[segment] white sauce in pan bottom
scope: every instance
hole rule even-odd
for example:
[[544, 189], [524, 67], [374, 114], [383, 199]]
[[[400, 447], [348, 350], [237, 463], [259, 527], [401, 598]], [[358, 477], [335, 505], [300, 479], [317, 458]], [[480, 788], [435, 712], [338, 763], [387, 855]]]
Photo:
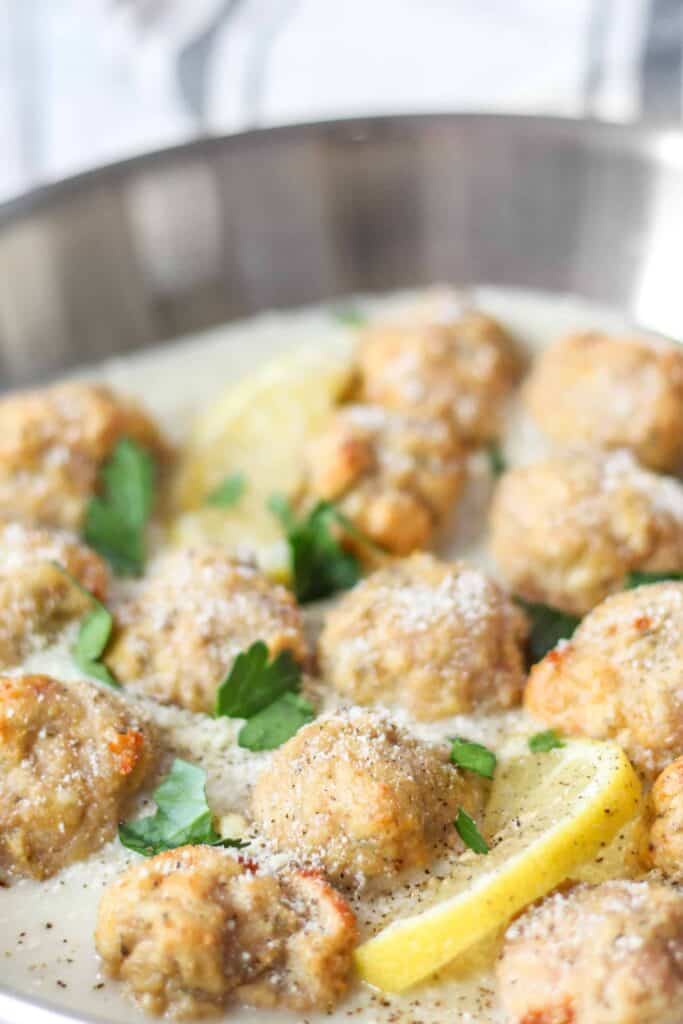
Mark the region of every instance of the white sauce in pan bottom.
[[[125, 995], [120, 985], [100, 977], [93, 938], [98, 901], [104, 886], [138, 858], [115, 841], [84, 862], [76, 864], [46, 882], [22, 881], [0, 892], [0, 981], [15, 991], [65, 1009], [123, 1024], [148, 1020]], [[113, 361], [82, 373], [107, 381], [116, 389], [140, 398], [160, 420], [174, 440], [180, 438], [194, 409], [212, 399], [228, 385], [286, 347], [333, 344], [345, 330], [334, 321], [328, 306], [294, 313], [270, 313], [244, 323], [224, 327], [139, 355]], [[496, 1008], [492, 973], [476, 969], [472, 964], [449, 968], [438, 980], [400, 997], [386, 997], [358, 986], [332, 1014], [300, 1014], [233, 1008], [226, 1016], [237, 1024], [361, 1021], [367, 1024], [444, 1024], [455, 1021], [491, 1024], [502, 1019]], [[237, 747], [235, 739], [239, 724], [157, 706], [154, 715], [166, 740], [179, 754], [202, 764], [208, 772], [208, 801], [218, 814], [244, 811], [252, 777], [268, 754], [252, 754]], [[531, 353], [566, 332], [590, 328], [620, 330], [628, 326], [623, 317], [571, 298], [484, 287], [470, 290], [463, 297], [470, 303], [500, 318]], [[491, 483], [485, 455], [471, 457], [471, 482], [452, 529], [445, 531], [439, 543], [440, 554], [466, 556], [491, 570], [483, 542]], [[514, 732], [522, 723], [521, 711], [491, 719], [468, 716], [413, 728], [428, 739], [461, 734], [496, 746], [503, 732]], [[542, 452], [542, 443], [518, 409], [512, 409], [504, 447], [509, 463], [527, 461]], [[26, 666], [66, 677], [78, 675], [64, 646], [34, 656]], [[357, 304], [372, 314], [398, 312], [415, 300], [415, 292], [377, 299], [360, 299]], [[392, 912], [408, 900], [405, 891], [392, 897]], [[29, 1007], [23, 1019], [33, 1020]]]

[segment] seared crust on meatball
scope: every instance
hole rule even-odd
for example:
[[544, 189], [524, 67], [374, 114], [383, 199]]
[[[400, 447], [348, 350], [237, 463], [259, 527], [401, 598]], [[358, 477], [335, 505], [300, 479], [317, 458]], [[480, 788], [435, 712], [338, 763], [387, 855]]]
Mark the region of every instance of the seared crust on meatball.
[[475, 311], [468, 311], [457, 318], [439, 322], [413, 322], [371, 326], [362, 333], [359, 357], [363, 396], [367, 401], [411, 413], [449, 418], [460, 438], [470, 443], [478, 443], [496, 436], [499, 426], [501, 402], [511, 389], [518, 375], [519, 361], [512, 339], [495, 319]]
[[303, 728], [276, 752], [257, 781], [253, 794], [252, 813], [261, 832], [277, 850], [290, 852], [299, 860], [323, 869], [330, 879], [347, 888], [360, 887], [371, 877], [391, 877], [403, 868], [426, 866], [440, 849], [460, 843], [453, 822], [461, 805], [475, 815], [480, 811], [483, 791], [479, 780], [466, 780], [449, 761], [448, 750], [413, 738], [385, 716], [356, 709], [321, 717]]
[[70, 534], [12, 523], [0, 526], [0, 666], [5, 668], [19, 664], [31, 652], [49, 642], [63, 627], [89, 610], [91, 603], [88, 597], [60, 567], [100, 600], [106, 600], [109, 579], [107, 567], [100, 557]]
[[353, 405], [337, 410], [327, 429], [310, 446], [308, 454], [308, 493], [315, 498], [336, 501], [341, 509], [369, 539], [394, 554], [403, 555], [426, 545], [435, 529], [449, 511], [462, 489], [465, 477], [464, 453], [450, 426], [445, 420], [407, 415], [375, 406]]
[[291, 871], [276, 875], [261, 874], [252, 862], [241, 863], [219, 848], [189, 846], [163, 853], [129, 869], [105, 891], [100, 904], [95, 940], [107, 973], [124, 981], [145, 1010], [185, 1018], [204, 1016], [222, 1009], [230, 998], [259, 1007], [285, 1006], [296, 1011], [330, 1008], [347, 989], [352, 952], [357, 940], [355, 917], [345, 900], [315, 872]]
[[83, 858], [114, 836], [126, 800], [140, 787], [153, 761], [152, 739], [148, 728], [119, 698], [84, 682], [62, 682], [46, 675], [0, 677], [0, 870], [3, 874], [47, 878], [69, 863]]
[[257, 640], [264, 641], [272, 656], [287, 649], [301, 662], [306, 659], [306, 647], [299, 610], [290, 592], [269, 580], [253, 567], [233, 561], [221, 548], [208, 548], [176, 551], [162, 559], [157, 568], [143, 583], [137, 595], [119, 610], [114, 640], [106, 656], [106, 663], [122, 683], [131, 685], [165, 703], [175, 703], [194, 711], [213, 711], [217, 688], [238, 655]]
[[497, 964], [498, 993], [511, 1024], [677, 1024], [683, 1017], [683, 893], [655, 881], [610, 881], [597, 886], [579, 886], [566, 895], [555, 894], [524, 914], [507, 931], [502, 955]]
[[375, 572], [343, 597], [328, 616], [319, 641], [319, 655], [323, 674], [340, 693], [361, 705], [376, 701], [399, 702], [418, 720], [432, 720], [454, 714], [511, 707], [520, 701], [525, 679], [524, 648], [527, 632], [526, 617], [499, 586], [478, 569], [463, 562], [443, 563], [428, 555], [416, 555]]
[[649, 840], [649, 851], [653, 865], [676, 882], [683, 882], [683, 757], [679, 757], [664, 769], [655, 782], [650, 795], [652, 819]]
[[531, 413], [543, 431], [560, 444], [585, 443], [601, 447], [630, 449], [643, 464], [659, 470], [675, 470], [683, 456], [683, 348], [671, 342], [633, 337], [618, 337], [594, 331], [569, 336], [546, 349], [537, 360], [526, 386], [526, 402]]
[[108, 458], [118, 441], [124, 436], [132, 438], [159, 456], [167, 452], [156, 426], [145, 412], [129, 400], [115, 396], [107, 387], [81, 382], [67, 382], [38, 390], [12, 393], [0, 401], [0, 517], [77, 530], [81, 526], [87, 503], [95, 491], [100, 464]]
[[622, 588], [625, 575], [632, 570], [651, 571], [683, 570], [683, 487], [677, 480], [657, 475], [639, 466], [627, 451], [604, 453], [586, 450], [576, 450], [506, 472], [501, 479], [494, 496], [491, 515], [491, 542], [493, 554], [508, 585], [527, 600], [546, 603], [576, 615], [584, 614], [611, 593]]
[[524, 698], [527, 709], [541, 720], [563, 732], [618, 741], [639, 770], [650, 777], [662, 770], [683, 748], [683, 583], [666, 582], [660, 584], [643, 586], [614, 595], [595, 608], [580, 624], [571, 641], [562, 642], [531, 670]]

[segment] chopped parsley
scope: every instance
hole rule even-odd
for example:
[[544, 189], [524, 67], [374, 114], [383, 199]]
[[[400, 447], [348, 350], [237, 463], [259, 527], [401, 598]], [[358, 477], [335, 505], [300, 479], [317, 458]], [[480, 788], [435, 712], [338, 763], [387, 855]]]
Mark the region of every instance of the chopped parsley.
[[496, 441], [492, 441], [486, 448], [486, 453], [489, 465], [491, 475], [495, 480], [507, 471], [507, 462], [503, 453], [500, 443]]
[[105, 557], [118, 575], [138, 576], [142, 573], [146, 557], [145, 530], [151, 512], [154, 494], [154, 463], [150, 454], [132, 439], [122, 438], [100, 471], [101, 493], [91, 499], [86, 510], [84, 536], [87, 543]]
[[567, 639], [571, 637], [581, 621], [579, 617], [567, 613], [545, 604], [528, 602], [518, 597], [516, 601], [525, 611], [531, 622], [531, 630], [528, 642], [529, 663], [534, 664], [539, 661], [563, 639]]
[[542, 753], [561, 748], [566, 745], [553, 728], [535, 734], [528, 739], [528, 744], [529, 748], [532, 753]]
[[300, 727], [314, 718], [314, 710], [310, 703], [300, 696], [301, 670], [289, 651], [280, 652], [270, 663], [268, 649], [263, 641], [256, 641], [248, 650], [238, 655], [230, 671], [218, 688], [215, 712], [216, 717], [242, 718], [247, 720], [238, 735], [238, 745], [254, 751], [271, 750], [281, 745], [298, 731]]
[[246, 487], [246, 479], [244, 473], [238, 472], [228, 476], [206, 496], [206, 505], [225, 508], [236, 504], [242, 496]]
[[454, 824], [458, 834], [468, 848], [479, 854], [489, 854], [489, 847], [479, 830], [475, 822], [466, 812], [462, 807], [460, 807]]
[[460, 738], [454, 738], [452, 742], [450, 759], [453, 764], [489, 779], [493, 778], [497, 760], [495, 753], [483, 745]]
[[367, 316], [357, 307], [350, 305], [338, 307], [332, 310], [332, 314], [335, 320], [349, 327], [359, 327], [367, 324]]
[[632, 571], [627, 574], [624, 584], [624, 589], [632, 589], [644, 585], [648, 585], [666, 581], [683, 581], [683, 572], [675, 571], [646, 572], [640, 571]]
[[305, 603], [326, 597], [340, 590], [350, 589], [361, 577], [360, 561], [353, 553], [345, 550], [335, 533], [335, 525], [350, 534], [348, 520], [336, 508], [333, 503], [320, 500], [303, 519], [297, 519], [288, 502], [280, 496], [274, 495], [269, 502], [270, 509], [279, 519], [285, 531], [289, 548], [291, 569], [296, 597], [300, 603]]
[[113, 627], [113, 617], [106, 607], [71, 574], [59, 562], [52, 562], [54, 566], [68, 578], [70, 582], [88, 598], [92, 606], [80, 624], [76, 640], [71, 650], [76, 665], [86, 674], [112, 687], [119, 688], [120, 685], [108, 668], [100, 660], [110, 640]]
[[119, 825], [119, 839], [124, 846], [145, 856], [149, 856], [184, 845], [204, 844], [218, 846], [241, 848], [249, 844], [239, 839], [221, 838], [214, 829], [212, 815], [206, 799], [205, 789], [206, 775], [201, 768], [176, 757], [169, 773], [163, 780], [153, 794], [158, 809], [154, 814]]

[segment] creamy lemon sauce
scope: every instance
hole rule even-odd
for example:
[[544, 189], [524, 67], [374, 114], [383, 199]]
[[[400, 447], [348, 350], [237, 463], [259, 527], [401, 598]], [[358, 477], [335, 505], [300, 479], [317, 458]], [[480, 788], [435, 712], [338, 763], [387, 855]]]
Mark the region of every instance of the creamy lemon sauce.
[[[46, 882], [21, 881], [0, 892], [0, 979], [13, 990], [69, 1010], [118, 1022], [148, 1020], [124, 994], [122, 986], [100, 976], [93, 938], [98, 901], [104, 887], [138, 857], [114, 841], [86, 861], [76, 864]], [[174, 440], [181, 440], [194, 412], [264, 361], [286, 349], [308, 344], [341, 346], [352, 343], [352, 331], [339, 325], [327, 306], [294, 313], [270, 313], [244, 323], [227, 326], [140, 355], [114, 360], [83, 372], [143, 401]], [[357, 986], [332, 1014], [297, 1014], [233, 1007], [226, 1016], [231, 1020], [252, 1024], [357, 1020], [372, 1024], [444, 1024], [451, 1021], [487, 1023], [503, 1020], [496, 1006], [490, 962], [493, 940], [430, 982], [402, 996], [388, 996]], [[251, 753], [236, 746], [239, 724], [139, 700], [159, 727], [165, 746], [207, 770], [209, 802], [227, 834], [249, 834], [246, 816], [250, 786], [270, 755]], [[563, 333], [590, 328], [622, 331], [629, 326], [622, 316], [571, 298], [484, 287], [463, 292], [463, 300], [499, 318], [530, 355]], [[436, 543], [439, 555], [467, 557], [488, 570], [494, 570], [486, 551], [486, 509], [493, 486], [486, 456], [479, 452], [470, 457], [470, 478], [466, 494]], [[497, 748], [510, 737], [530, 728], [521, 711], [491, 716], [462, 716], [433, 723], [413, 723], [402, 709], [391, 709], [398, 720], [428, 740], [461, 735]], [[389, 893], [369, 892], [354, 900], [363, 936], [415, 905], [416, 891], [429, 892], [431, 878], [447, 875], [448, 864], [435, 864], [427, 876], [405, 879]], [[526, 462], [544, 452], [544, 443], [515, 403], [510, 408], [503, 446], [508, 463]], [[80, 675], [68, 653], [69, 635], [59, 645], [31, 657], [24, 667], [71, 679]], [[400, 315], [415, 303], [417, 293], [353, 301], [370, 316]], [[317, 607], [306, 612], [311, 633], [315, 633], [325, 608]], [[320, 701], [325, 708], [335, 707], [335, 696], [321, 688]], [[259, 857], [259, 839], [252, 835], [250, 856]], [[148, 792], [139, 799], [140, 809], [153, 808]]]

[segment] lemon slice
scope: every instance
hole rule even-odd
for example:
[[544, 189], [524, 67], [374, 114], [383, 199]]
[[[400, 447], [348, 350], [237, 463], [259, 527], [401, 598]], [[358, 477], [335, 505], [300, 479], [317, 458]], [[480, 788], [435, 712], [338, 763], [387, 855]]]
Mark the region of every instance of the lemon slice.
[[[276, 576], [286, 571], [287, 555], [279, 524], [267, 508], [268, 498], [275, 492], [293, 496], [303, 483], [305, 441], [321, 429], [330, 412], [350, 385], [353, 368], [354, 332], [340, 328], [322, 338], [320, 348], [298, 348], [262, 366], [259, 370], [231, 387], [198, 417], [181, 460], [174, 488], [174, 506], [179, 512], [171, 524], [171, 538], [175, 543], [190, 544], [205, 541], [222, 544], [230, 550], [245, 551], [256, 556], [262, 567]], [[229, 474], [243, 473], [246, 485], [242, 497], [231, 507], [218, 508], [205, 505], [207, 497]]]
[[397, 993], [425, 978], [504, 924], [525, 906], [549, 892], [570, 875], [578, 865], [593, 858], [638, 811], [640, 804], [640, 782], [624, 753], [616, 744], [577, 740], [547, 753], [533, 755], [527, 751], [500, 762], [484, 822], [485, 835], [492, 836], [489, 855], [462, 854], [451, 877], [437, 888], [429, 907], [410, 917], [395, 921], [356, 950], [356, 963], [362, 979], [381, 989]]

